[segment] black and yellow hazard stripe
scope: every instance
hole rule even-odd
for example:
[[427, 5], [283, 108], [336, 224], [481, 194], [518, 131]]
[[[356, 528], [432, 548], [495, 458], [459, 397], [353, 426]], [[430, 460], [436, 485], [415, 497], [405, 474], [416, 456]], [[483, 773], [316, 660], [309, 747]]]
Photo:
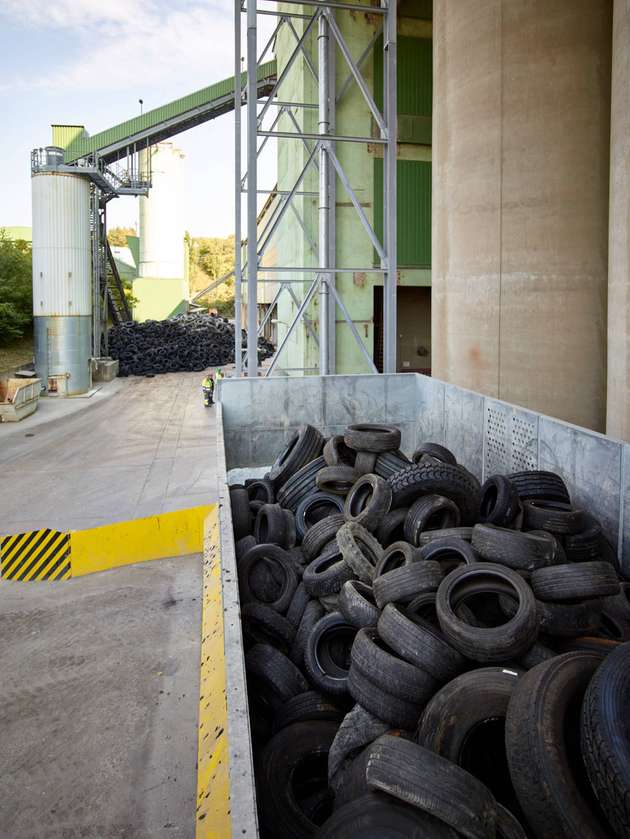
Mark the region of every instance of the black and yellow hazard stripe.
[[69, 534], [49, 529], [43, 529], [4, 537], [0, 544], [0, 578], [15, 581], [50, 581], [67, 579], [71, 577], [70, 538]]

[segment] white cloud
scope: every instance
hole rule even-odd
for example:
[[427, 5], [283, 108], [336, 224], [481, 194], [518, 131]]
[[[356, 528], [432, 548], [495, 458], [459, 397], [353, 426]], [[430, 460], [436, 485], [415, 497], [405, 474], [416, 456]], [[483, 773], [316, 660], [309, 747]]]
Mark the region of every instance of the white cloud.
[[218, 0], [214, 3], [185, 2], [161, 4], [152, 0], [110, 0], [100, 5], [94, 0], [62, 0], [52, 3], [41, 0], [3, 0], [0, 14], [14, 18], [14, 22], [42, 29], [65, 29], [78, 39], [78, 56], [67, 62], [62, 61], [43, 75], [35, 71], [30, 78], [10, 79], [1, 87], [43, 88], [57, 90], [106, 89], [110, 91], [126, 89], [131, 85], [136, 89], [145, 90], [182, 80], [181, 93], [210, 84], [232, 73], [233, 60], [232, 7], [230, 0]]

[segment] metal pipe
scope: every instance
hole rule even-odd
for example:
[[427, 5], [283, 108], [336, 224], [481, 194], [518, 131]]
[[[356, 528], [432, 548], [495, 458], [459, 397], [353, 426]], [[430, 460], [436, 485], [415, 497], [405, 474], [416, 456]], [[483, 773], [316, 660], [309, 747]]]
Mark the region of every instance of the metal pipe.
[[241, 193], [241, 117], [242, 95], [241, 60], [241, 21], [240, 0], [234, 0], [234, 19], [235, 31], [234, 54], [234, 97], [235, 165], [234, 173], [235, 181], [235, 262], [234, 272], [235, 282], [235, 376], [242, 377], [242, 264]]
[[[305, 140], [308, 139], [315, 140], [320, 139], [318, 134], [302, 132], [269, 131], [258, 129], [258, 136], [269, 137], [285, 138], [289, 139], [293, 138]], [[388, 141], [383, 138], [379, 138], [360, 136], [329, 135], [328, 139], [332, 141], [362, 143], [386, 145]]]
[[257, 19], [256, 14], [257, 0], [249, 0], [247, 10], [247, 146], [248, 165], [247, 182], [248, 187], [247, 200], [247, 233], [248, 237], [247, 250], [248, 265], [247, 274], [247, 310], [248, 354], [247, 375], [255, 378], [258, 374], [257, 329], [257, 270], [258, 266], [257, 245], [257, 70]]
[[297, 272], [314, 273], [333, 272], [337, 274], [361, 272], [362, 273], [386, 273], [387, 269], [384, 267], [375, 267], [371, 266], [367, 267], [354, 266], [350, 266], [339, 268], [316, 266], [311, 267], [307, 266], [265, 266], [264, 271], [269, 273], [284, 272], [289, 272], [293, 271]]
[[[318, 49], [319, 73], [318, 86], [319, 100], [318, 129], [320, 135], [327, 136], [329, 129], [329, 72], [328, 68], [329, 48], [329, 26], [327, 17], [324, 12], [318, 19]], [[319, 232], [318, 255], [323, 267], [327, 267], [329, 259], [329, 215], [330, 211], [329, 194], [329, 160], [326, 142], [321, 142], [319, 154], [320, 161], [319, 176]], [[329, 375], [329, 301], [328, 274], [320, 274], [319, 295], [319, 322], [320, 338], [319, 357], [320, 375]]]
[[397, 185], [397, 70], [396, 66], [397, 4], [389, 1], [384, 26], [384, 99], [388, 141], [384, 151], [384, 224], [387, 272], [384, 277], [383, 348], [383, 372], [388, 373], [395, 373], [397, 368]]
[[[332, 267], [336, 266], [336, 174], [333, 167], [329, 167], [329, 207], [330, 205], [328, 232], [328, 257], [327, 266]], [[329, 133], [334, 134], [336, 129], [336, 52], [333, 41], [329, 38], [328, 68], [329, 112]], [[336, 305], [333, 298], [329, 303], [329, 318], [328, 337], [329, 341], [328, 360], [329, 373], [335, 374], [337, 369], [336, 360]], [[336, 284], [336, 273], [328, 273], [328, 283], [333, 291]], [[328, 141], [332, 153], [335, 153], [335, 145], [333, 141]], [[329, 18], [334, 18], [336, 13], [331, 9], [328, 13]]]
[[320, 8], [331, 9], [362, 10], [368, 14], [387, 14], [387, 6], [381, 7], [364, 4], [336, 2], [327, 2], [327, 0], [283, 0], [284, 3], [292, 5], [309, 6]]

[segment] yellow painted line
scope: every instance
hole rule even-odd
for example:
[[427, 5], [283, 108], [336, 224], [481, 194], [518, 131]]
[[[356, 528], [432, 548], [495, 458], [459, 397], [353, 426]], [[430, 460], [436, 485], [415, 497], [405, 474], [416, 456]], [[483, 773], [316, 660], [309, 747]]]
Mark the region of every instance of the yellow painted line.
[[203, 588], [200, 680], [198, 763], [196, 822], [196, 839], [230, 839], [232, 835], [230, 812], [230, 790], [225, 656], [224, 651], [224, 619], [221, 584], [221, 564], [218, 510], [216, 506], [207, 517], [204, 531]]
[[212, 504], [157, 515], [141, 519], [127, 521], [86, 530], [70, 532], [72, 575], [74, 577], [138, 562], [197, 553], [202, 550], [204, 518], [217, 506]]

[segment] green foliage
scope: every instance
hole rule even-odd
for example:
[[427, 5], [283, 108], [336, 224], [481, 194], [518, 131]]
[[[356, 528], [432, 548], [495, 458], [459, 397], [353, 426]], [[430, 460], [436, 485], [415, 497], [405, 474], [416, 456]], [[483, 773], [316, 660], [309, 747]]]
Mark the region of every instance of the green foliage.
[[[187, 232], [186, 237], [189, 256], [189, 277], [191, 293], [193, 294], [205, 288], [215, 280], [230, 272], [234, 266], [234, 235], [226, 238], [206, 237], [191, 237]], [[234, 317], [234, 280], [231, 278], [214, 289], [206, 296], [197, 301], [201, 305], [225, 317]]]
[[5, 344], [25, 334], [32, 322], [32, 256], [30, 244], [22, 240], [13, 241], [8, 239], [4, 230], [0, 230], [0, 344]]
[[108, 230], [107, 237], [110, 245], [112, 246], [127, 247], [127, 236], [136, 236], [137, 234], [134, 228], [130, 227], [115, 227]]

